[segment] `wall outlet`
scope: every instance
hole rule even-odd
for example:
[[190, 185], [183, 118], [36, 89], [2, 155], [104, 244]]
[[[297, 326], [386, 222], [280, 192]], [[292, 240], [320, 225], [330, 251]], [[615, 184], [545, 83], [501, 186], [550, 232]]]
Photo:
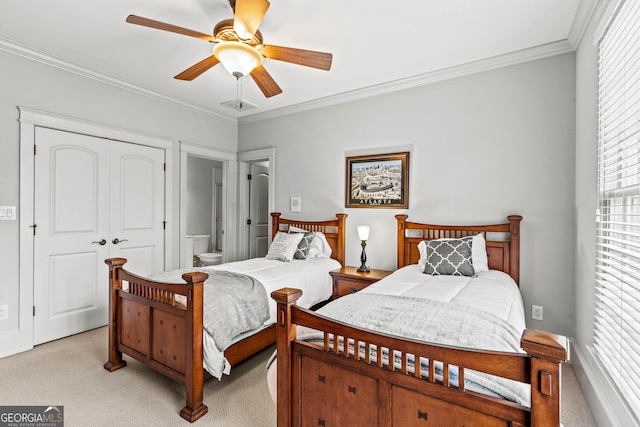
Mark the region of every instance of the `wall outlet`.
[[4, 305], [0, 306], [0, 320], [4, 320], [8, 319], [8, 305]]
[[537, 320], [543, 320], [543, 307], [541, 306], [536, 305], [532, 305], [532, 319]]

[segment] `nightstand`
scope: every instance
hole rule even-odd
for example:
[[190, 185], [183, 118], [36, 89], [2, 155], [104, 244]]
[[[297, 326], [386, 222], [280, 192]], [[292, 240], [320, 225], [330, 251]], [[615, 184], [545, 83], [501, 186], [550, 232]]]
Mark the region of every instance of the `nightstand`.
[[331, 271], [330, 274], [333, 280], [333, 299], [336, 299], [342, 296], [357, 292], [365, 288], [371, 284], [378, 281], [392, 273], [392, 271], [372, 269], [367, 273], [362, 273], [357, 271], [358, 267], [345, 266], [339, 270]]

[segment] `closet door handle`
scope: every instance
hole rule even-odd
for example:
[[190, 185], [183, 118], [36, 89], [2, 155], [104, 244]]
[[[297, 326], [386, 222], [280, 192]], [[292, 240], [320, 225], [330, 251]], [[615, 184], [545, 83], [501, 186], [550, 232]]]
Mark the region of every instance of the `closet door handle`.
[[127, 240], [128, 239], [123, 239], [121, 240], [117, 238], [114, 238], [112, 241], [113, 244], [118, 244], [122, 242], [126, 242]]
[[92, 244], [95, 244], [104, 245], [108, 242], [104, 239], [102, 239], [98, 241], [93, 241]]

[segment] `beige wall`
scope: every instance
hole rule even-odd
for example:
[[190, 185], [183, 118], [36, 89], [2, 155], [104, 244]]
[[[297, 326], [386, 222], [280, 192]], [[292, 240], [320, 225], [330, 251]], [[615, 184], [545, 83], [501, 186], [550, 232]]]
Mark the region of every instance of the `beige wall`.
[[[574, 227], [575, 54], [564, 54], [407, 90], [267, 120], [241, 123], [238, 130], [240, 151], [271, 147], [276, 149], [275, 184], [275, 210], [304, 219], [327, 218], [338, 212], [348, 212], [347, 265], [359, 265], [360, 246], [355, 225], [371, 225], [370, 239], [367, 243], [368, 264], [373, 268], [392, 269], [396, 266], [395, 215], [405, 211], [390, 209], [344, 209], [345, 155], [410, 150], [410, 208], [406, 211], [411, 221], [461, 224], [503, 222], [509, 214], [522, 214], [522, 267], [521, 284], [529, 326], [572, 336], [574, 332]], [[544, 305], [544, 321], [531, 321], [530, 304]], [[302, 213], [289, 214], [290, 196], [302, 197]]]

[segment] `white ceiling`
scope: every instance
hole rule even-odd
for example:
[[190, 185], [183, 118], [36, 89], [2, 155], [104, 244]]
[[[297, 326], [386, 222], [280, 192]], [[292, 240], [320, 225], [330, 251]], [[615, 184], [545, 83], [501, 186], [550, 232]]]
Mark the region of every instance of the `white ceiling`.
[[234, 120], [247, 116], [259, 117], [319, 105], [424, 83], [454, 72], [461, 73], [505, 63], [570, 51], [587, 22], [595, 0], [411, 0], [400, 2], [389, 0], [273, 0], [260, 28], [266, 44], [329, 52], [333, 54], [332, 70], [327, 71], [266, 59], [263, 65], [283, 90], [282, 94], [266, 99], [251, 79], [244, 79], [242, 97], [257, 108], [241, 112], [220, 104], [236, 98], [236, 81], [220, 64], [190, 82], [174, 80], [175, 75], [211, 54], [212, 44], [192, 37], [126, 23], [126, 16], [133, 14], [207, 33], [221, 20], [234, 17], [226, 0], [6, 0], [0, 3], [0, 48], [101, 80], [219, 117]]

